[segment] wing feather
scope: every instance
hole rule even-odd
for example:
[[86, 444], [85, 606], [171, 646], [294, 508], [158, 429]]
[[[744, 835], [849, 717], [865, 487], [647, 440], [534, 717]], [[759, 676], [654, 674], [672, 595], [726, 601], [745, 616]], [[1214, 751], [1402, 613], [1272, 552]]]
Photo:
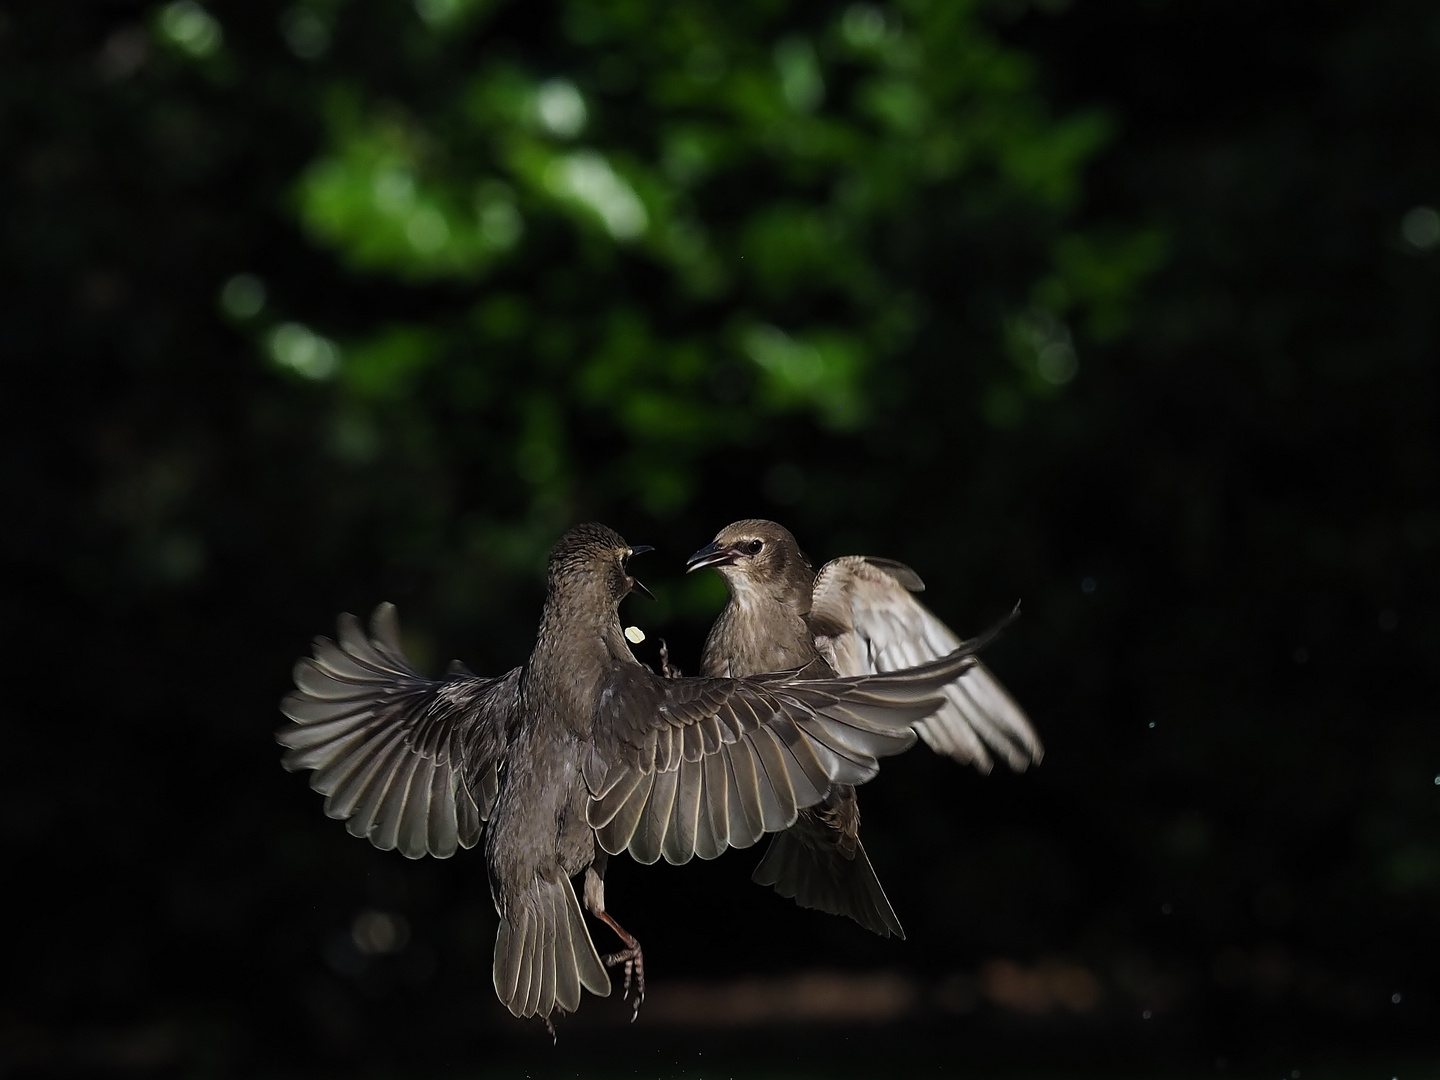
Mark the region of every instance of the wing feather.
[[916, 739], [912, 725], [947, 703], [943, 688], [974, 666], [972, 645], [913, 670], [861, 676], [800, 679], [792, 672], [747, 679], [661, 679], [638, 664], [620, 665], [602, 696], [596, 714], [596, 754], [605, 767], [588, 780], [592, 794], [587, 817], [605, 851], [615, 854], [627, 849], [637, 861], [683, 863], [693, 857], [714, 858], [727, 846], [748, 848], [765, 833], [788, 829], [802, 809], [819, 803], [832, 783], [858, 784], [875, 776], [879, 758], [906, 750]]
[[[817, 576], [810, 619], [818, 652], [841, 674], [856, 675], [899, 671], [926, 663], [962, 647], [961, 639], [911, 594], [924, 588], [917, 575], [902, 563], [850, 555], [826, 564]], [[1019, 772], [1043, 757], [1043, 748], [1030, 720], [978, 659], [960, 678], [944, 688], [945, 703], [931, 715], [915, 724], [916, 731], [932, 749], [988, 773], [995, 755]]]
[[767, 832], [778, 832], [794, 824], [798, 813], [797, 799], [778, 741], [768, 727], [759, 727], [746, 738], [760, 766], [765, 781], [759, 785], [761, 800], [762, 828]]
[[666, 771], [656, 770], [649, 800], [628, 850], [635, 860], [646, 865], [653, 864], [660, 857], [674, 801], [678, 771], [673, 769]]
[[728, 753], [723, 751], [706, 755], [700, 763], [703, 770], [704, 782], [700, 814], [706, 826], [697, 833], [696, 854], [703, 859], [716, 859], [731, 843]]
[[758, 764], [748, 743], [737, 743], [722, 750], [727, 764], [728, 784], [727, 798], [732, 821], [740, 826], [738, 837], [732, 825], [732, 845], [741, 848], [753, 845], [764, 833], [759, 789]]
[[597, 837], [603, 849], [610, 854], [618, 854], [628, 848], [634, 839], [655, 781], [655, 773], [635, 771], [635, 782], [622, 793], [619, 787], [613, 789], [607, 799], [612, 807], [609, 822], [597, 826], [595, 816], [597, 802], [590, 803], [590, 824], [597, 829]]
[[403, 743], [394, 731], [381, 731], [371, 743], [350, 756], [349, 761], [358, 760], [358, 767], [347, 773], [325, 805], [326, 815], [347, 820], [347, 826], [354, 835], [366, 837], [373, 822], [374, 808], [388, 787], [390, 776], [404, 752]]
[[424, 818], [426, 830], [426, 846], [436, 857], [447, 858], [455, 853], [461, 831], [459, 817], [454, 797], [455, 772], [447, 761], [435, 765], [430, 774], [429, 808]]
[[515, 706], [520, 668], [497, 678], [479, 678], [459, 667], [438, 681], [420, 675], [402, 653], [394, 606], [382, 603], [374, 612], [368, 636], [354, 616], [345, 613], [337, 619], [337, 640], [316, 638], [311, 657], [302, 658], [293, 669], [297, 689], [282, 700], [281, 710], [292, 721], [275, 736], [287, 750], [281, 762], [291, 771], [311, 771], [310, 785], [326, 797], [326, 814], [347, 821], [347, 829], [386, 850], [398, 847], [409, 858], [428, 854], [443, 858], [476, 844], [498, 789], [497, 768], [505, 753], [507, 722]]
[[670, 864], [684, 864], [697, 853], [697, 837], [699, 828], [701, 800], [703, 793], [703, 767], [698, 759], [682, 760], [676, 772], [677, 778], [672, 820], [668, 828], [662, 854]]
[[[406, 813], [411, 786], [417, 768], [423, 761], [420, 755], [412, 753], [397, 738], [392, 753], [392, 764], [381, 784], [381, 777], [376, 777], [364, 803], [358, 808], [352, 823], [357, 822], [367, 810], [372, 823], [369, 829], [369, 839], [380, 850], [393, 850], [398, 846], [401, 823]], [[425, 854], [423, 850], [416, 856]]]

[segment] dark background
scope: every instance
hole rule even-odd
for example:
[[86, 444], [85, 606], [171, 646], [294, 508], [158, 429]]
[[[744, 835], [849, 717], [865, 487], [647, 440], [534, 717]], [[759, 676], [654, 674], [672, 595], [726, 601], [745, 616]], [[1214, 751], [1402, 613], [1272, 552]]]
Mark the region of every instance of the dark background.
[[[8, 1075], [875, 1075], [1435, 1076], [1440, 1069], [1440, 752], [1434, 703], [1440, 491], [1436, 371], [1440, 305], [1440, 9], [1418, 2], [815, 3], [257, 3], [30, 5], [0, 8], [0, 336], [6, 685], [0, 791], [8, 873], [0, 1068]], [[660, 597], [624, 610], [690, 670], [722, 594], [714, 575], [680, 576], [683, 559], [733, 517], [779, 517], [817, 560], [859, 551], [905, 559], [928, 581], [927, 602], [963, 634], [1025, 604], [990, 660], [1043, 733], [1047, 759], [1029, 774], [977, 776], [920, 751], [890, 762], [864, 794], [867, 846], [909, 938], [887, 942], [750, 885], [753, 851], [681, 868], [612, 863], [609, 906], [646, 943], [652, 996], [633, 1027], [621, 1002], [587, 999], [558, 1040], [507, 1015], [489, 985], [494, 919], [478, 854], [412, 863], [347, 836], [301, 779], [281, 772], [272, 738], [292, 662], [339, 612], [397, 602], [413, 658], [433, 672], [452, 656], [498, 674], [529, 652], [548, 546], [571, 523], [597, 517], [659, 550], [638, 568]]]

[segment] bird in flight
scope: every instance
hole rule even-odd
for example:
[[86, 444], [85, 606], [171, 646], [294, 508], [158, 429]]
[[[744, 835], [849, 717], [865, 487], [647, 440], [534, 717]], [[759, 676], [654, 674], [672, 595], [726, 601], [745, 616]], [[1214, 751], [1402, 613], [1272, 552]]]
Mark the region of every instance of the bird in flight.
[[[645, 989], [640, 945], [605, 908], [604, 874], [607, 856], [627, 852], [640, 863], [710, 858], [794, 825], [800, 812], [821, 802], [833, 784], [862, 784], [877, 773], [879, 758], [906, 750], [916, 740], [912, 726], [946, 704], [945, 686], [977, 666], [975, 641], [911, 669], [883, 674], [819, 677], [815, 670], [732, 678], [661, 678], [633, 657], [621, 626], [617, 606], [639, 583], [629, 572], [628, 559], [643, 551], [604, 525], [586, 524], [569, 530], [550, 552], [546, 595], [533, 650], [526, 662], [499, 677], [478, 676], [456, 663], [441, 680], [423, 677], [403, 655], [394, 606], [380, 605], [367, 634], [352, 614], [340, 615], [337, 640], [320, 637], [294, 668], [295, 689], [280, 705], [291, 722], [277, 733], [287, 770], [311, 770], [310, 785], [326, 797], [325, 812], [380, 849], [445, 858], [482, 841], [498, 923], [492, 976], [499, 999], [517, 1016], [545, 1019], [579, 1007], [582, 988], [603, 997], [611, 990], [607, 967], [625, 966], [625, 997], [635, 976], [637, 1013]], [[617, 934], [623, 947], [602, 958], [591, 938], [571, 879], [581, 875], [584, 906]]]
[[[815, 572], [791, 532], [773, 521], [747, 518], [725, 527], [687, 562], [687, 572], [713, 566], [726, 582], [730, 598], [708, 634], [702, 653], [701, 675], [715, 677], [752, 677], [767, 672], [797, 669], [815, 677], [854, 676], [902, 670], [952, 653], [962, 641], [912, 595], [925, 587], [912, 569], [892, 560], [859, 556], [838, 557]], [[859, 839], [860, 812], [853, 785], [836, 781], [817, 804], [800, 810], [796, 823], [775, 835], [753, 878], [806, 907], [849, 916], [881, 936], [904, 933]], [[1040, 761], [1044, 750], [1028, 718], [978, 659], [944, 688], [945, 704], [913, 727], [932, 749], [988, 773], [996, 755], [1017, 771]]]

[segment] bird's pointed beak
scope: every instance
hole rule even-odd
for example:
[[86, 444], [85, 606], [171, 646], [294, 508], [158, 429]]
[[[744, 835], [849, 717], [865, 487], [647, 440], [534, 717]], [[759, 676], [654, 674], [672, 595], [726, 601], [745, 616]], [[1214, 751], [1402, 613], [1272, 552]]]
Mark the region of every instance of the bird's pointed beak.
[[[642, 593], [651, 599], [655, 599], [654, 595], [645, 585], [632, 575], [627, 573], [631, 589]], [[629, 552], [629, 557], [653, 551], [653, 547], [649, 545], [632, 545]]]
[[694, 553], [687, 562], [687, 573], [702, 568], [732, 564], [740, 554], [733, 546], [727, 547], [721, 545], [717, 542], [713, 542]]

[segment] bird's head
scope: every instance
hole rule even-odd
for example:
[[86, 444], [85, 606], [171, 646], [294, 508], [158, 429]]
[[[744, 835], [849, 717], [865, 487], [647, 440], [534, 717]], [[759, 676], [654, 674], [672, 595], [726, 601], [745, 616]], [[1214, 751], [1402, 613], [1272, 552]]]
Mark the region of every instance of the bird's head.
[[634, 589], [654, 598], [652, 593], [628, 572], [628, 561], [631, 556], [652, 550], [648, 545], [631, 545], [613, 529], [597, 523], [588, 523], [576, 526], [565, 533], [552, 549], [549, 564], [549, 583], [552, 590], [580, 589], [590, 596], [603, 601], [612, 609]]
[[745, 519], [731, 524], [720, 530], [711, 543], [698, 551], [687, 561], [687, 572], [707, 567], [716, 568], [733, 589], [760, 582], [785, 581], [791, 577], [810, 574], [810, 565], [792, 534], [777, 522], [761, 519]]

